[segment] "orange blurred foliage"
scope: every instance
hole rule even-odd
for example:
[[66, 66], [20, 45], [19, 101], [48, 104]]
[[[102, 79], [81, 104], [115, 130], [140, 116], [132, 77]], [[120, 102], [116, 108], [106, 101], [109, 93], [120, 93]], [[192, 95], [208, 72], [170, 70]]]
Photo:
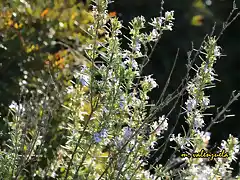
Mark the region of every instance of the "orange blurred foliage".
[[41, 13], [41, 17], [43, 18], [44, 17], [48, 14], [49, 10], [48, 8], [46, 9]]
[[114, 12], [109, 12], [109, 16], [112, 17], [113, 17], [117, 16], [117, 12], [113, 11]]

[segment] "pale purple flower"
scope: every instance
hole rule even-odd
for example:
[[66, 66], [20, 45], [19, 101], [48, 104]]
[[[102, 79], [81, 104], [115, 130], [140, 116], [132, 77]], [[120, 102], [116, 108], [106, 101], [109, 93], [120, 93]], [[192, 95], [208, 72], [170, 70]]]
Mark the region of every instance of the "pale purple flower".
[[129, 58], [129, 53], [130, 52], [126, 51], [122, 54], [122, 58], [125, 59]]
[[80, 76], [79, 80], [82, 85], [84, 86], [88, 86], [90, 78], [88, 77], [90, 76], [84, 75], [80, 75]]
[[120, 101], [119, 105], [121, 109], [124, 109], [125, 101], [125, 99], [123, 95], [121, 96], [120, 97]]
[[99, 133], [95, 133], [93, 139], [94, 137], [94, 141], [97, 143], [101, 142], [100, 134]]
[[139, 40], [136, 40], [135, 45], [136, 46], [132, 49], [135, 51], [140, 51], [141, 47], [141, 44]]
[[196, 140], [200, 140], [202, 141], [201, 144], [200, 143], [198, 147], [201, 148], [199, 147], [204, 148], [209, 144], [209, 141], [211, 137], [211, 133], [209, 132], [200, 131], [199, 129], [197, 130], [195, 130], [195, 132]]
[[186, 103], [185, 103], [187, 107], [187, 111], [189, 112], [193, 110], [195, 107], [196, 109], [197, 104], [196, 100], [191, 98], [189, 99], [188, 99]]
[[104, 113], [108, 113], [110, 111], [105, 107], [103, 107], [103, 111]]
[[108, 72], [108, 77], [111, 77], [109, 78], [113, 77], [113, 72], [114, 71], [110, 70]]
[[126, 67], [125, 64], [132, 66], [132, 68], [137, 70], [138, 68], [138, 64], [135, 59], [126, 58], [128, 59], [125, 61], [124, 62], [124, 67]]
[[215, 77], [214, 79], [214, 75], [215, 75], [213, 71], [212, 72], [210, 68], [210, 80], [213, 81], [214, 81]]
[[103, 128], [105, 129], [102, 129], [99, 133], [95, 133], [93, 136], [95, 142], [97, 143], [101, 142], [102, 138], [106, 138], [108, 136], [107, 129]]
[[132, 132], [131, 128], [127, 127], [124, 127], [123, 130], [124, 131], [124, 135], [123, 135], [125, 139], [131, 138], [129, 137], [131, 136], [133, 132]]
[[197, 129], [202, 128], [204, 124], [203, 116], [197, 111], [194, 113], [194, 128]]
[[138, 64], [135, 59], [132, 59], [131, 63], [133, 68], [134, 69], [138, 69]]
[[145, 22], [146, 21], [144, 16], [140, 16], [140, 21], [142, 25], [143, 27]]
[[168, 118], [164, 117], [166, 116], [164, 115], [160, 117], [159, 118], [159, 124], [161, 124], [161, 125], [160, 129], [163, 130], [167, 130], [168, 126]]
[[87, 70], [87, 66], [86, 65], [82, 65], [81, 68], [80, 72], [83, 73], [85, 73]]
[[106, 129], [102, 129], [102, 131], [100, 133], [100, 137], [105, 138], [108, 136], [107, 130]]

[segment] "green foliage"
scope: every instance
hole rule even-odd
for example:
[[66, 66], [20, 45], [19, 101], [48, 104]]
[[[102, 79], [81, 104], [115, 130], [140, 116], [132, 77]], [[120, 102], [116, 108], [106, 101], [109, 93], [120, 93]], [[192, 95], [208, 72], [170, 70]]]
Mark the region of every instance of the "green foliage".
[[[93, 18], [90, 12], [87, 11], [88, 7], [74, 1], [52, 1], [47, 0], [43, 1], [13, 1], [9, 2], [5, 1], [1, 1], [1, 5], [0, 27], [2, 44], [1, 45], [1, 66], [0, 73], [2, 77], [0, 93], [1, 96], [7, 98], [2, 100], [1, 105], [7, 105], [11, 99], [15, 99], [19, 91], [17, 80], [18, 81], [21, 73], [23, 75], [22, 69], [35, 73], [43, 69], [44, 67], [44, 61], [48, 61], [48, 57], [60, 50], [60, 54], [63, 47], [59, 49], [56, 45], [56, 41], [60, 41], [66, 43], [71, 41], [71, 44], [78, 43], [79, 48], [89, 40], [88, 35], [85, 33], [87, 26], [93, 22]], [[53, 59], [53, 65], [62, 68], [68, 63], [68, 70], [73, 63], [71, 63], [72, 59], [69, 52], [65, 59]]]

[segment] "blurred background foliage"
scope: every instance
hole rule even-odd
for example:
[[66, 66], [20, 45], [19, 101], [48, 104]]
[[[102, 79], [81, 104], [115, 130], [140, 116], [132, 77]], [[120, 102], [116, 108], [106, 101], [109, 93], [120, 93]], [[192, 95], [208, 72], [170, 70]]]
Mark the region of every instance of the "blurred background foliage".
[[[0, 0], [1, 11], [0, 16], [0, 37], [1, 41], [0, 48], [0, 105], [1, 113], [6, 114], [8, 105], [14, 100], [19, 99], [20, 86], [18, 80], [24, 76], [23, 68], [27, 70], [32, 74], [30, 76], [32, 88], [37, 81], [34, 76], [44, 75], [44, 70], [48, 71], [50, 70], [60, 75], [56, 78], [62, 78], [67, 86], [71, 75], [71, 66], [76, 65], [67, 48], [56, 43], [58, 41], [80, 48], [89, 41], [88, 35], [84, 31], [93, 20], [89, 6], [89, 2], [85, 1], [67, 0], [37, 0], [33, 1], [21, 0]], [[152, 92], [151, 99], [157, 99], [172, 67], [175, 56], [178, 48], [180, 48], [177, 64], [173, 77], [167, 92], [168, 93], [172, 92], [179, 84], [186, 71], [187, 53], [191, 48], [193, 41], [195, 48], [198, 48], [205, 35], [210, 33], [215, 22], [216, 24], [215, 34], [218, 34], [222, 28], [222, 24], [227, 18], [233, 7], [233, 0], [165, 0], [164, 7], [165, 10], [174, 10], [176, 20], [173, 32], [164, 34], [153, 55], [152, 60], [144, 70], [144, 74], [154, 74], [160, 88]], [[219, 44], [223, 49], [223, 54], [227, 55], [219, 60], [216, 66], [216, 71], [221, 81], [216, 83], [217, 88], [210, 91], [211, 99], [211, 103], [219, 107], [227, 103], [232, 90], [240, 90], [240, 63], [239, 59], [240, 55], [240, 21], [238, 18], [225, 32], [224, 36], [220, 38]], [[117, 15], [123, 22], [126, 27], [133, 17], [141, 15], [145, 16], [147, 20], [159, 15], [161, 4], [160, 0], [117, 0], [109, 6], [110, 15]], [[231, 108], [231, 113], [237, 116], [228, 119], [224, 122], [215, 126], [211, 129], [212, 133], [212, 144], [228, 137], [228, 133], [240, 138], [240, 114], [239, 110], [240, 106], [240, 102], [235, 102]], [[170, 122], [173, 126], [177, 111], [171, 115]], [[236, 6], [240, 8], [240, 0], [236, 0]], [[123, 41], [123, 45], [127, 47], [127, 42]], [[216, 110], [212, 110], [212, 114], [216, 114]], [[123, 33], [128, 32], [124, 28]]]
[[66, 68], [70, 69], [71, 64], [73, 64], [71, 54], [66, 50], [67, 48], [56, 43], [58, 41], [68, 44], [76, 44], [80, 49], [82, 44], [86, 44], [89, 39], [85, 31], [88, 25], [93, 22], [93, 18], [91, 14], [88, 10], [88, 3], [78, 2], [74, 0], [67, 1], [57, 0], [49, 1], [51, 0], [37, 1], [13, 0], [15, 1], [1, 1], [0, 28], [1, 47], [0, 50], [1, 55], [0, 74], [0, 85], [1, 109], [7, 106], [12, 100], [16, 99], [19, 92], [19, 86], [18, 81], [20, 77], [23, 77], [23, 70], [29, 71], [30, 73], [35, 74], [46, 68], [57, 71], [60, 69], [66, 75], [70, 75]]
[[[72, 71], [73, 66], [81, 64], [86, 64], [86, 59], [83, 55], [79, 55], [78, 58], [73, 58], [70, 48], [77, 48], [81, 51], [82, 46], [88, 43], [91, 40], [85, 30], [89, 27], [94, 20], [90, 10], [88, 1], [82, 1], [70, 0], [66, 1], [60, 0], [40, 0], [32, 1], [18, 0], [8, 1], [2, 0], [0, 3], [1, 12], [0, 13], [0, 57], [0, 111], [1, 115], [0, 130], [6, 131], [8, 127], [2, 118], [8, 113], [8, 107], [12, 101], [19, 101], [21, 88], [25, 86], [28, 91], [35, 90], [30, 93], [31, 97], [26, 98], [36, 97], [36, 92], [43, 95], [48, 94], [52, 99], [48, 100], [48, 106], [52, 107], [52, 110], [44, 109], [44, 104], [40, 103], [36, 105], [37, 101], [29, 105], [28, 113], [31, 113], [31, 108], [39, 109], [39, 113], [36, 117], [36, 123], [38, 118], [51, 118], [48, 125], [51, 127], [46, 136], [43, 146], [42, 158], [36, 159], [30, 159], [30, 163], [26, 165], [26, 178], [31, 172], [31, 164], [39, 164], [40, 168], [44, 169], [55, 156], [57, 156], [56, 151], [57, 147], [66, 141], [67, 132], [59, 128], [59, 124], [67, 118], [64, 115], [64, 108], [60, 105], [66, 104], [69, 97], [65, 96], [62, 90], [67, 86], [71, 85], [70, 80], [73, 80]], [[4, 142], [8, 137], [1, 136], [1, 147], [4, 147]], [[46, 113], [50, 117], [40, 117]], [[55, 87], [60, 93], [56, 95]], [[35, 135], [28, 132], [30, 137]], [[53, 81], [49, 82], [50, 75]]]

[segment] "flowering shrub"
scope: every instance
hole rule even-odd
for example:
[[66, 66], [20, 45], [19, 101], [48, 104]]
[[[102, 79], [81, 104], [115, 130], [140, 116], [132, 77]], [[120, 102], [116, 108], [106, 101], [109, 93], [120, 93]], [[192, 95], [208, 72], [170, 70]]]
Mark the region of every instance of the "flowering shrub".
[[[203, 158], [189, 158], [179, 159], [173, 155], [166, 164], [159, 164], [160, 156], [149, 170], [144, 168], [151, 153], [157, 152], [156, 146], [158, 139], [162, 138], [168, 127], [168, 115], [163, 115], [156, 119], [156, 113], [168, 104], [169, 98], [164, 99], [154, 104], [149, 103], [149, 92], [158, 86], [152, 75], [142, 76], [144, 66], [149, 62], [152, 53], [163, 33], [172, 30], [174, 21], [174, 11], [161, 12], [159, 17], [153, 18], [149, 24], [152, 28], [151, 33], [142, 33], [147, 24], [144, 17], [136, 17], [130, 22], [129, 33], [129, 49], [122, 49], [121, 44], [121, 31], [122, 25], [116, 16], [109, 18], [107, 10], [108, 0], [97, 0], [92, 6], [93, 23], [89, 25], [87, 32], [90, 38], [84, 48], [86, 56], [89, 60], [89, 64], [74, 68], [71, 72], [77, 82], [70, 81], [67, 85], [60, 88], [56, 87], [52, 78], [48, 83], [39, 78], [39, 82], [45, 83], [49, 89], [44, 90], [38, 89], [32, 93], [30, 99], [19, 103], [13, 102], [9, 107], [11, 113], [5, 119], [9, 126], [9, 138], [1, 150], [0, 161], [1, 165], [0, 174], [5, 179], [23, 179], [29, 177], [39, 179], [51, 178], [56, 179], [147, 179], [203, 179], [230, 178], [231, 174], [230, 163], [235, 160], [239, 149], [239, 140], [230, 135], [228, 141], [223, 141], [219, 150], [224, 150], [229, 153], [228, 159], [216, 158], [215, 166], [209, 166]], [[233, 98], [230, 102], [211, 122], [209, 126], [205, 128], [204, 112], [210, 105], [210, 99], [206, 94], [205, 89], [213, 87], [215, 78], [214, 65], [221, 56], [221, 49], [217, 44], [218, 37], [208, 36], [196, 54], [201, 60], [201, 66], [194, 67], [194, 59], [188, 63], [188, 70], [194, 69], [196, 75], [191, 79], [186, 78], [187, 81], [176, 94], [171, 96], [181, 97], [183, 93], [187, 92], [188, 98], [183, 109], [189, 128], [185, 135], [171, 133], [165, 144], [172, 140], [176, 143], [175, 152], [183, 150], [189, 155], [202, 149], [206, 150], [210, 137], [209, 128], [215, 123], [220, 122], [219, 117], [224, 114], [229, 105], [240, 96], [240, 93], [233, 94]], [[61, 132], [63, 137], [59, 139], [57, 144], [48, 136], [54, 136], [54, 128]], [[175, 168], [172, 162], [183, 161], [186, 168]], [[25, 82], [21, 81], [23, 95], [27, 96], [29, 92]], [[98, 29], [105, 29], [104, 39], [99, 41]], [[69, 47], [68, 51], [74, 54], [79, 52], [80, 50]], [[59, 119], [57, 126], [51, 123], [53, 119]], [[45, 17], [49, 10], [44, 10], [41, 15]], [[155, 173], [150, 173], [150, 169], [154, 169]], [[102, 78], [97, 78], [98, 74]]]

